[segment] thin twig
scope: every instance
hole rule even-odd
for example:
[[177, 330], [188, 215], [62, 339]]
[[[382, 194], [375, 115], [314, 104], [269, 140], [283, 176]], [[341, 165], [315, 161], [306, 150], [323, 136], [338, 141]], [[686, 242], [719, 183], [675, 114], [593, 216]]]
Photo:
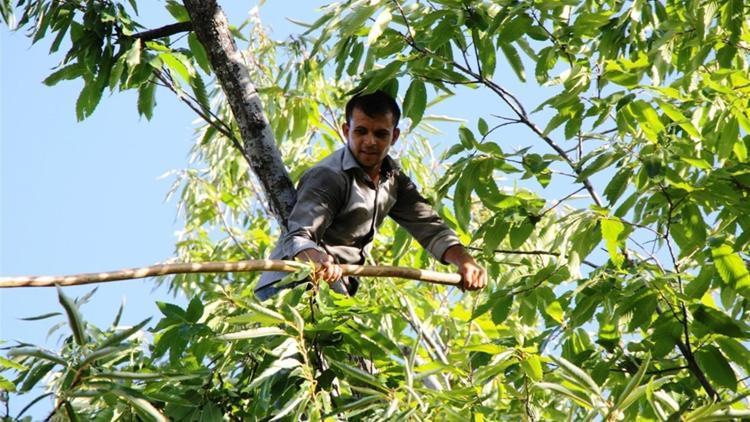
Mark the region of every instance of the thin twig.
[[540, 217], [544, 216], [547, 213], [551, 211], [558, 206], [568, 199], [585, 189], [585, 187], [581, 187], [581, 188], [567, 195], [563, 198], [557, 201], [554, 205], [540, 213], [539, 216]]
[[[447, 60], [443, 57], [417, 44], [410, 33], [407, 35], [401, 34], [407, 43], [418, 52], [423, 54], [443, 61], [459, 70], [465, 74], [477, 79], [484, 85], [499, 96], [502, 101], [518, 116], [519, 120], [536, 134], [556, 152], [573, 170], [580, 177], [582, 170], [558, 144], [546, 134], [541, 128], [531, 121], [522, 103], [512, 94], [504, 88], [493, 81], [477, 73], [468, 65], [468, 61], [465, 56], [466, 64], [465, 66], [455, 61]], [[603, 203], [588, 178], [584, 178], [580, 181], [586, 188], [595, 204], [603, 207]], [[395, 3], [409, 31], [410, 31], [410, 24], [398, 0], [394, 0]]]
[[254, 257], [250, 253], [244, 246], [235, 236], [232, 231], [232, 227], [228, 223], [224, 214], [222, 211], [218, 201], [214, 201], [214, 205], [216, 206], [218, 214], [219, 214], [220, 218], [225, 230], [238, 248], [242, 251], [247, 259], [251, 259]]
[[[546, 251], [540, 250], [533, 250], [529, 251], [519, 250], [496, 249], [491, 252], [495, 253], [515, 255], [545, 255], [558, 257], [561, 255], [557, 252]], [[599, 268], [599, 266], [589, 261], [584, 260], [580, 262], [592, 268]], [[477, 247], [466, 247], [466, 249], [476, 251], [483, 252], [484, 249]]]
[[128, 37], [138, 39], [144, 41], [148, 41], [173, 35], [179, 33], [192, 31], [192, 22], [188, 21], [168, 25], [158, 28], [133, 34]]

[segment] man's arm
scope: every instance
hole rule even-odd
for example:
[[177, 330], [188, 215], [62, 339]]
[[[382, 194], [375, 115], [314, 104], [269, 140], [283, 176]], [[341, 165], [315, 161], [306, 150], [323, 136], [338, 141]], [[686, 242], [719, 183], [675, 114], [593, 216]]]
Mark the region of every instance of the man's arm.
[[312, 249], [323, 253], [324, 251], [318, 244], [325, 231], [342, 205], [343, 189], [341, 176], [332, 170], [322, 167], [313, 167], [305, 173], [300, 181], [297, 192], [297, 201], [288, 219], [288, 230], [282, 239], [284, 256], [291, 258], [296, 257], [303, 251]]
[[330, 283], [342, 277], [342, 270], [318, 243], [340, 208], [345, 194], [345, 181], [340, 174], [324, 167], [314, 167], [307, 171], [300, 181], [297, 193], [298, 197], [294, 208], [289, 218], [289, 230], [283, 239], [285, 256], [318, 264], [315, 276]]
[[436, 258], [445, 263], [456, 265], [463, 280], [462, 288], [468, 290], [474, 290], [482, 288], [487, 284], [485, 270], [477, 264], [462, 245], [454, 231], [447, 226], [437, 214], [429, 203], [418, 191], [416, 187], [409, 177], [399, 173], [397, 181], [398, 185], [397, 200], [389, 214], [396, 222], [402, 226], [429, 252]]
[[467, 252], [463, 245], [457, 244], [448, 248], [443, 255], [442, 260], [454, 265], [458, 268], [458, 272], [462, 278], [462, 288], [466, 290], [477, 290], [485, 287], [487, 283], [487, 277], [485, 269], [477, 264], [473, 257]]

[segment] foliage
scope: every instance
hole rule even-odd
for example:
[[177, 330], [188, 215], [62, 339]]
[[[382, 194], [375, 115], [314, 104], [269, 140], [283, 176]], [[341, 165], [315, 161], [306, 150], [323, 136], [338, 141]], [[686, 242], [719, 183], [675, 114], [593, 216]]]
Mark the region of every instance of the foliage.
[[[434, 200], [442, 216], [474, 247], [492, 277], [489, 289], [474, 295], [391, 280], [369, 280], [356, 298], [341, 297], [326, 288], [296, 289], [261, 304], [251, 296], [255, 275], [185, 275], [167, 280], [194, 297], [187, 309], [161, 303], [162, 320], [150, 329], [154, 340], [136, 336], [141, 328], [100, 330], [84, 323], [70, 300], [60, 296], [72, 333], [57, 353], [24, 346], [12, 349], [0, 364], [17, 375], [15, 379], [0, 378], [3, 388], [26, 392], [46, 375], [61, 418], [109, 418], [113, 415], [184, 419], [296, 419], [303, 414], [310, 419], [571, 419], [720, 420], [747, 417], [749, 253], [750, 231], [750, 115], [747, 52], [750, 47], [750, 23], [742, 1], [629, 1], [410, 2], [361, 0], [332, 3], [300, 36], [281, 43], [269, 40], [257, 18], [235, 36], [249, 41], [250, 70], [293, 178], [342, 142], [336, 123], [346, 91], [384, 89], [403, 94], [406, 140], [396, 148], [404, 167]], [[119, 2], [49, 2], [40, 0], [24, 5], [19, 25], [30, 27], [33, 39], [70, 34], [71, 49], [48, 83], [81, 77], [86, 83], [76, 108], [81, 119], [92, 113], [104, 88], [139, 89], [138, 111], [151, 117], [155, 82], [168, 86], [211, 123], [199, 130], [193, 157], [204, 169], [191, 168], [176, 176], [186, 226], [175, 253], [182, 262], [265, 257], [277, 231], [254, 190], [247, 166], [231, 142], [237, 135], [221, 92], [202, 81], [211, 73], [201, 46], [191, 36], [182, 48], [166, 39], [132, 40], [136, 25]], [[454, 129], [457, 137], [440, 161], [447, 166], [436, 181], [428, 139], [442, 118], [429, 112], [432, 106], [451, 97], [472, 98], [466, 87], [493, 94], [503, 115], [475, 109], [476, 121]], [[401, 230], [387, 223], [373, 248], [373, 262], [423, 268], [436, 265]], [[547, 122], [503, 86], [506, 70], [549, 91], [549, 98], [535, 108], [553, 112]], [[501, 135], [515, 124], [528, 130], [529, 143], [512, 152]], [[178, 3], [166, 2], [177, 22], [187, 15]], [[569, 200], [583, 191], [588, 199], [575, 208]], [[1, 11], [7, 23], [12, 9], [6, 0]]]

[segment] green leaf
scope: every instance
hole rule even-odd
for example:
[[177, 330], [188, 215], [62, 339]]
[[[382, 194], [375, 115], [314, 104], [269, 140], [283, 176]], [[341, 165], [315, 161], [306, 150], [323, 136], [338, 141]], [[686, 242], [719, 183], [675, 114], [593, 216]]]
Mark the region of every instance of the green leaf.
[[[671, 375], [648, 382], [648, 384], [639, 386], [635, 388], [617, 405], [617, 409], [622, 410], [626, 409], [644, 395], [648, 395], [650, 391], [657, 391], [664, 384], [665, 384], [672, 379]], [[632, 381], [635, 377], [630, 379]]]
[[125, 55], [127, 64], [130, 69], [134, 68], [141, 62], [142, 43], [140, 39], [136, 39], [130, 48]]
[[27, 356], [34, 357], [52, 362], [59, 364], [63, 366], [67, 366], [68, 362], [58, 355], [52, 352], [35, 347], [20, 347], [11, 349], [8, 353], [9, 357], [23, 356]]
[[194, 32], [191, 32], [188, 36], [188, 44], [191, 51], [196, 62], [201, 69], [207, 74], [211, 74], [211, 68], [207, 53], [206, 53], [205, 49], [198, 39]]
[[210, 105], [208, 96], [205, 84], [202, 77], [196, 73], [191, 80], [190, 84], [193, 90], [194, 95], [201, 109], [204, 113], [209, 114], [210, 112]]
[[227, 341], [228, 340], [243, 340], [270, 336], [283, 335], [287, 335], [285, 331], [279, 328], [275, 327], [261, 327], [257, 328], [240, 331], [241, 332], [227, 333], [215, 337], [219, 340]]
[[153, 116], [153, 110], [155, 106], [155, 96], [156, 84], [151, 81], [141, 84], [138, 90], [137, 108], [139, 115], [144, 116], [150, 121]]
[[148, 401], [142, 398], [133, 395], [121, 389], [114, 389], [112, 392], [132, 405], [141, 417], [148, 421], [163, 422], [167, 422], [168, 420], [165, 416]]
[[733, 117], [728, 119], [724, 125], [719, 127], [718, 141], [716, 151], [719, 159], [729, 159], [737, 142], [741, 140], [739, 136], [739, 126], [736, 118]]
[[73, 406], [68, 400], [66, 400], [63, 402], [66, 413], [70, 422], [76, 422], [80, 421], [80, 419]]
[[464, 148], [469, 149], [473, 148], [476, 143], [477, 143], [473, 133], [470, 129], [462, 125], [459, 129], [459, 139]]
[[511, 228], [509, 236], [510, 240], [510, 245], [512, 249], [517, 249], [525, 243], [534, 230], [534, 225], [529, 218], [525, 218], [521, 224], [515, 225]]
[[16, 387], [15, 386], [12, 382], [0, 375], [0, 390], [8, 392], [12, 392], [11, 393], [16, 391]]
[[500, 41], [499, 45], [504, 54], [507, 59], [513, 70], [521, 81], [525, 83], [526, 79], [525, 70], [523, 64], [519, 55], [515, 48], [509, 43], [504, 42]]
[[96, 108], [101, 98], [103, 86], [100, 87], [96, 81], [87, 81], [81, 91], [76, 102], [76, 116], [78, 121], [81, 121], [90, 116]]
[[41, 320], [49, 318], [60, 315], [62, 314], [59, 312], [50, 312], [52, 313], [48, 313], [32, 317], [20, 318], [21, 320], [26, 321], [32, 321]]
[[678, 108], [667, 102], [657, 99], [655, 100], [665, 114], [688, 134], [692, 138], [696, 140], [700, 139], [700, 134], [692, 123]]
[[358, 368], [353, 367], [346, 364], [342, 362], [334, 361], [329, 362], [336, 368], [342, 372], [347, 376], [365, 383], [378, 390], [387, 391], [386, 387], [374, 376]]
[[177, 22], [186, 22], [190, 21], [190, 16], [187, 10], [183, 5], [178, 2], [174, 0], [168, 0], [165, 6], [169, 13], [174, 17]]
[[258, 322], [262, 324], [277, 324], [286, 322], [285, 318], [281, 314], [253, 303], [248, 306], [254, 311], [245, 314], [229, 318], [227, 322], [231, 324], [242, 324]]
[[189, 322], [194, 323], [198, 322], [203, 315], [204, 311], [204, 307], [202, 302], [200, 298], [196, 296], [190, 302], [187, 308], [186, 313], [186, 320]]
[[121, 332], [117, 332], [102, 342], [98, 347], [100, 348], [104, 348], [112, 345], [116, 345], [125, 340], [146, 326], [151, 319], [151, 316], [138, 324]]
[[632, 175], [632, 170], [628, 168], [621, 168], [610, 181], [604, 191], [604, 194], [610, 205], [615, 204], [619, 198], [625, 191], [627, 189], [629, 180]]
[[603, 238], [611, 260], [619, 269], [624, 261], [624, 257], [620, 250], [621, 242], [619, 238], [620, 234], [624, 231], [624, 226], [617, 218], [601, 218], [600, 223], [601, 233]]
[[591, 400], [587, 395], [582, 392], [572, 390], [560, 384], [555, 383], [543, 382], [534, 383], [534, 387], [544, 390], [552, 391], [560, 394], [569, 398], [579, 405], [583, 407], [588, 409], [593, 407]]
[[69, 324], [76, 342], [77, 344], [82, 345], [85, 343], [85, 334], [84, 323], [81, 317], [78, 309], [74, 302], [70, 298], [65, 295], [60, 287], [56, 286], [58, 293], [58, 298], [60, 303], [63, 307], [67, 315]]
[[16, 362], [7, 359], [1, 356], [0, 357], [0, 368], [5, 368], [14, 369], [18, 371], [23, 371], [27, 369], [27, 367]]
[[454, 195], [453, 204], [457, 222], [463, 231], [468, 231], [468, 227], [471, 219], [471, 210], [472, 204], [471, 193], [476, 182], [475, 175], [477, 166], [475, 162], [471, 162], [466, 168], [457, 181]]
[[[621, 411], [625, 410], [637, 399], [640, 392], [635, 390], [640, 384], [643, 379], [651, 361], [651, 357], [648, 353], [643, 360], [636, 374], [632, 376], [629, 382], [620, 394], [615, 402], [614, 409]], [[609, 414], [613, 414], [611, 410]]]
[[706, 240], [706, 226], [699, 208], [694, 203], [688, 202], [681, 209], [679, 218], [674, 223], [670, 232], [680, 248], [682, 256], [688, 253], [694, 248], [703, 248]]
[[20, 392], [26, 392], [32, 389], [55, 365], [55, 363], [42, 363], [44, 364], [39, 364], [32, 367], [29, 372], [26, 376], [23, 383], [19, 389]]
[[496, 49], [493, 44], [492, 37], [493, 34], [486, 34], [483, 36], [476, 36], [475, 41], [478, 47], [479, 60], [481, 64], [481, 72], [484, 77], [492, 78], [495, 72], [497, 60], [496, 53]]
[[584, 371], [564, 358], [551, 355], [550, 358], [559, 365], [562, 375], [569, 381], [575, 384], [586, 391], [599, 397], [603, 397], [601, 390], [594, 380]]
[[131, 348], [131, 346], [127, 345], [122, 345], [120, 346], [114, 346], [110, 347], [100, 348], [86, 356], [81, 362], [79, 367], [83, 368], [95, 361], [110, 357]]
[[302, 403], [309, 399], [308, 395], [310, 390], [303, 385], [293, 398], [288, 401], [285, 405], [269, 422], [276, 421], [281, 419], [290, 413]]
[[343, 19], [340, 22], [337, 29], [339, 29], [343, 35], [351, 35], [355, 32], [361, 30], [365, 23], [376, 10], [376, 6], [366, 5], [361, 5], [353, 10]]
[[543, 370], [541, 360], [538, 355], [528, 355], [521, 361], [521, 365], [523, 369], [525, 374], [534, 381], [540, 381], [543, 377]]
[[222, 412], [214, 403], [208, 402], [203, 406], [200, 417], [199, 422], [220, 422], [224, 420]]
[[545, 312], [553, 319], [558, 323], [562, 323], [564, 319], [564, 311], [559, 301], [556, 300], [552, 302], [545, 308]]
[[483, 251], [486, 255], [494, 255], [494, 252], [498, 247], [501, 242], [506, 236], [511, 226], [502, 218], [492, 219], [484, 232], [483, 242], [484, 240]]
[[371, 27], [368, 35], [367, 42], [367, 46], [374, 44], [388, 26], [392, 19], [392, 15], [390, 10], [386, 9], [379, 14], [374, 23]]
[[603, 169], [608, 167], [620, 158], [621, 158], [620, 154], [616, 154], [609, 151], [606, 151], [601, 154], [597, 156], [594, 160], [581, 171], [576, 180], [581, 181], [589, 177]]
[[723, 281], [745, 296], [750, 296], [750, 275], [742, 259], [733, 249], [729, 244], [723, 244], [710, 250], [716, 269]]
[[178, 381], [204, 377], [207, 375], [207, 372], [187, 373], [161, 373], [139, 372], [116, 371], [110, 372], [106, 371], [96, 373], [95, 378], [101, 378], [119, 380], [165, 380]]
[[498, 301], [493, 304], [491, 311], [491, 318], [494, 324], [498, 325], [504, 322], [507, 318], [511, 310], [513, 304], [514, 296], [512, 295], [503, 295]]
[[717, 345], [719, 346], [722, 352], [730, 359], [745, 370], [746, 372], [750, 371], [750, 352], [744, 344], [737, 340], [731, 338], [719, 337], [716, 340]]
[[[282, 358], [275, 361], [265, 370], [259, 375], [255, 377], [248, 387], [253, 388], [259, 385], [268, 379], [272, 377], [281, 371], [290, 369], [295, 368], [301, 365], [299, 361], [293, 358]], [[335, 365], [337, 362], [331, 362]]]
[[689, 298], [696, 299], [700, 299], [707, 292], [715, 273], [714, 269], [711, 266], [707, 265], [702, 267], [700, 272], [697, 277], [687, 284], [685, 288], [685, 293]]
[[488, 134], [489, 130], [488, 124], [485, 119], [480, 117], [478, 120], [478, 124], [477, 125], [479, 133], [483, 136], [485, 136]]
[[83, 75], [86, 68], [77, 62], [63, 67], [54, 72], [44, 79], [43, 83], [48, 86], [52, 86], [63, 80], [70, 80], [75, 79]]
[[178, 306], [173, 304], [159, 301], [156, 301], [156, 304], [162, 314], [168, 318], [173, 319], [179, 321], [185, 321], [187, 320], [185, 311]]
[[169, 53], [165, 52], [158, 55], [158, 56], [169, 69], [175, 72], [186, 82], [190, 82], [195, 72], [190, 65], [188, 60], [181, 54], [177, 53]]
[[720, 311], [701, 304], [699, 304], [692, 312], [695, 320], [705, 325], [716, 333], [722, 334], [730, 337], [741, 338], [747, 338], [748, 334], [745, 328], [744, 328], [738, 323], [736, 321]]
[[412, 82], [406, 92], [403, 104], [404, 116], [410, 118], [412, 121], [411, 128], [415, 128], [422, 119], [426, 107], [427, 99], [427, 95], [425, 85], [423, 81], [419, 79], [412, 80]]
[[699, 366], [710, 380], [723, 387], [736, 391], [737, 387], [737, 379], [736, 375], [723, 354], [715, 347], [711, 345], [704, 345], [700, 350], [696, 351], [694, 355]]

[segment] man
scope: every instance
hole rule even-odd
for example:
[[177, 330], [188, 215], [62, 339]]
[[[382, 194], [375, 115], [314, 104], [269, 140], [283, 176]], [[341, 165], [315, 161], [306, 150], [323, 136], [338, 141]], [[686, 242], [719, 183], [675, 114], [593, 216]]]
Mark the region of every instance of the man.
[[[293, 258], [317, 263], [316, 276], [330, 283], [332, 288], [340, 293], [354, 295], [360, 282], [354, 277], [342, 278], [341, 268], [336, 264], [363, 264], [376, 231], [387, 214], [407, 230], [426, 249], [438, 260], [455, 265], [462, 278], [462, 287], [467, 290], [481, 289], [486, 285], [486, 273], [467, 252], [455, 234], [438, 216], [429, 204], [419, 193], [409, 177], [400, 172], [397, 164], [388, 154], [390, 148], [398, 139], [400, 132], [397, 127], [400, 116], [400, 110], [395, 100], [384, 92], [378, 91], [372, 94], [354, 96], [346, 106], [346, 120], [342, 127], [347, 140], [347, 146], [333, 153], [305, 172], [299, 183], [297, 202], [290, 216], [288, 231], [281, 238], [271, 256], [272, 260]], [[263, 300], [290, 286], [279, 286], [283, 273], [265, 272], [256, 288], [256, 296]]]

